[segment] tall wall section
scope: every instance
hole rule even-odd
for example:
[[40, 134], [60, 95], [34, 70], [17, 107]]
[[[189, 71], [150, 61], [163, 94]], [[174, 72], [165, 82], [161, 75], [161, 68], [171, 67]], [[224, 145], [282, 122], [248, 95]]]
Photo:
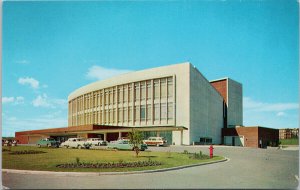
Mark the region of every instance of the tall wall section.
[[227, 111], [227, 119], [228, 127], [234, 127], [237, 125], [243, 125], [243, 104], [242, 95], [243, 97], [242, 90], [242, 84], [239, 83], [229, 78], [228, 79], [228, 87], [227, 106], [228, 106]]
[[190, 65], [190, 132], [189, 130], [190, 136], [190, 145], [193, 141], [195, 142], [199, 142], [200, 137], [207, 137], [212, 138], [212, 144], [221, 144], [221, 131], [223, 127], [223, 98], [217, 91], [209, 82], [197, 69]]

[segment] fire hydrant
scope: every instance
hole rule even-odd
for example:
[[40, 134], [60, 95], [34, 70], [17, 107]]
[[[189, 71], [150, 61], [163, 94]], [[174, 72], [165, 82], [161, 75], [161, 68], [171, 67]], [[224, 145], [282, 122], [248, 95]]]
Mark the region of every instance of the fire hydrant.
[[209, 148], [210, 152], [210, 158], [213, 158], [213, 149], [214, 149], [212, 145], [211, 144]]

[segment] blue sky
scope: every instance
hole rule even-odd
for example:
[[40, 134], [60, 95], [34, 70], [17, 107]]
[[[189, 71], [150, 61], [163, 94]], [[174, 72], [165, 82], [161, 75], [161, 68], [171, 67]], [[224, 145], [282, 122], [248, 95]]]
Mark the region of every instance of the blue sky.
[[2, 55], [2, 136], [13, 136], [16, 131], [67, 126], [67, 96], [74, 90], [89, 83], [126, 72], [189, 61], [198, 68], [208, 80], [229, 77], [243, 84], [244, 118], [244, 125], [257, 125], [274, 128], [298, 128], [299, 93], [298, 76], [299, 43], [298, 36], [298, 1], [275, 1], [145, 1], [141, 2], [133, 1], [124, 2], [112, 1], [75, 2], [69, 1], [35, 2], [7, 1], [3, 3]]

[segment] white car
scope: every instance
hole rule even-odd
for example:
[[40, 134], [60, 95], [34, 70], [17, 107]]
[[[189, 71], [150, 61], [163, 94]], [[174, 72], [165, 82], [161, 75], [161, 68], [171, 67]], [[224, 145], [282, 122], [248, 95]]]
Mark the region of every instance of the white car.
[[106, 146], [107, 144], [107, 142], [102, 140], [101, 138], [88, 138], [86, 141], [86, 143], [89, 143], [93, 146]]
[[143, 143], [148, 145], [149, 146], [166, 146], [167, 144], [167, 140], [164, 139], [164, 137], [149, 137], [148, 139], [143, 141]]
[[86, 148], [86, 149], [90, 148], [91, 144], [90, 143], [86, 143], [86, 139], [82, 138], [69, 138], [68, 140], [62, 143], [61, 144], [60, 146], [64, 148], [79, 148], [77, 149]]

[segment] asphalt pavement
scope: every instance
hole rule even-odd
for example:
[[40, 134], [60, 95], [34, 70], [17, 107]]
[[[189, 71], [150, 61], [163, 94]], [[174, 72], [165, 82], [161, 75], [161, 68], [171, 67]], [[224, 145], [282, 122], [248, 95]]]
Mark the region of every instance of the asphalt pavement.
[[[230, 189], [236, 188], [243, 189], [259, 189], [263, 188], [272, 189], [297, 189], [299, 177], [299, 149], [288, 150], [276, 149], [262, 149], [238, 147], [214, 146], [214, 153], [229, 158], [229, 161], [213, 164], [162, 172], [135, 174], [105, 175], [93, 176], [81, 176], [46, 174], [25, 174], [2, 172], [3, 185], [9, 188], [16, 189], [58, 189], [56, 188], [65, 189], [129, 189], [190, 189], [209, 189], [207, 188]], [[208, 146], [172, 146], [170, 147], [151, 147], [150, 150], [155, 151], [171, 151], [182, 152], [187, 149], [190, 152], [196, 152], [201, 151], [207, 154], [209, 153]]]

